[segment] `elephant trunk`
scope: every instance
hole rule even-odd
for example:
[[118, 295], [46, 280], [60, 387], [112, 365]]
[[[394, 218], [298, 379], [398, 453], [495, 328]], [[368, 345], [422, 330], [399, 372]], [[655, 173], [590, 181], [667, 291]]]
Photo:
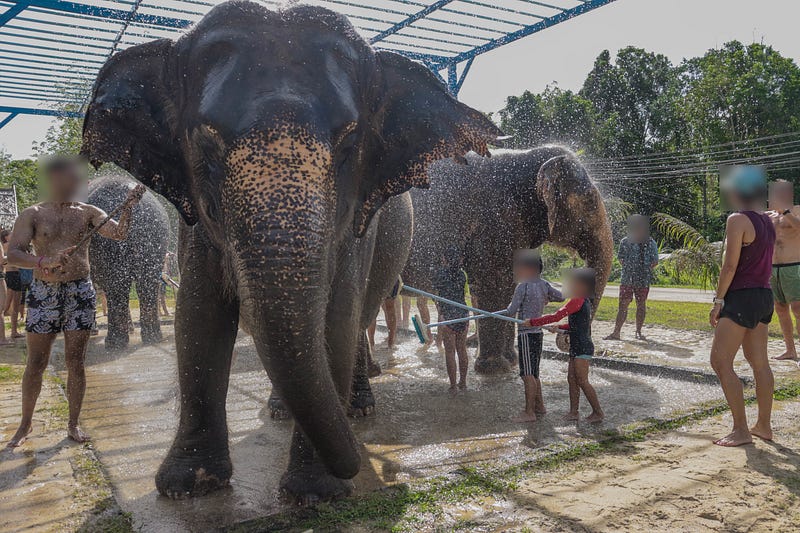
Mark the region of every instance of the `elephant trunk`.
[[283, 128], [277, 132], [257, 133], [239, 140], [226, 154], [227, 176], [222, 195], [222, 207], [232, 249], [236, 281], [244, 322], [249, 325], [261, 359], [274, 386], [330, 472], [338, 478], [352, 478], [361, 466], [358, 447], [341, 402], [346, 391], [337, 391], [332, 375], [325, 342], [326, 308], [330, 290], [329, 258], [333, 232], [336, 195], [330, 169], [330, 149], [305, 132]]
[[593, 301], [595, 311], [599, 304], [611, 270], [613, 255], [613, 238], [610, 224], [601, 194], [595, 186], [583, 165], [572, 155], [553, 157], [541, 166], [537, 179], [537, 190], [547, 207], [549, 240], [555, 244], [576, 250], [587, 266], [596, 270], [596, 296]]

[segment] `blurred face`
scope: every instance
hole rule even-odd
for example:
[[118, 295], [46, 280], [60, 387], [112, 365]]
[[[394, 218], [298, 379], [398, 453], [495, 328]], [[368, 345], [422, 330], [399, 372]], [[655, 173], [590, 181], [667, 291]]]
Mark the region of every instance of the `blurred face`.
[[786, 182], [776, 182], [770, 184], [769, 201], [769, 207], [774, 210], [781, 211], [791, 208], [794, 204], [794, 195], [793, 184]]
[[628, 233], [631, 239], [637, 242], [642, 242], [647, 238], [649, 234], [649, 230], [648, 223], [644, 220], [640, 220], [636, 219], [638, 220], [629, 223], [628, 229]]
[[86, 178], [82, 169], [77, 164], [65, 168], [61, 168], [50, 172], [47, 177], [47, 185], [50, 199], [57, 202], [78, 201], [86, 197], [85, 193]]
[[539, 277], [540, 273], [539, 269], [535, 266], [522, 263], [517, 263], [514, 268], [515, 276], [517, 280], [523, 280], [537, 278]]

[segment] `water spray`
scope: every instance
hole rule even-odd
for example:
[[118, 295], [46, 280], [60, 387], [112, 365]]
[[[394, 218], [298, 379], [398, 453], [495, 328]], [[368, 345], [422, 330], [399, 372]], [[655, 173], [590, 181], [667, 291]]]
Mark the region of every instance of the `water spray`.
[[[130, 200], [128, 198], [123, 202], [104, 218], [102, 222], [88, 231], [77, 244], [72, 247], [66, 254], [67, 257], [72, 256], [80, 247], [84, 245], [107, 223], [116, 216], [129, 204]], [[146, 190], [144, 185], [136, 184], [131, 183], [128, 188], [129, 191], [139, 190], [144, 191]]]
[[469, 317], [430, 324], [424, 324], [419, 318], [417, 314], [412, 317], [412, 323], [421, 345], [430, 342], [430, 328], [445, 325], [490, 317], [518, 324], [523, 324], [528, 321], [511, 317], [495, 312], [487, 311], [463, 304], [405, 285], [400, 282], [400, 290], [404, 290], [413, 294], [451, 305], [458, 308], [476, 313], [480, 316], [474, 317]]

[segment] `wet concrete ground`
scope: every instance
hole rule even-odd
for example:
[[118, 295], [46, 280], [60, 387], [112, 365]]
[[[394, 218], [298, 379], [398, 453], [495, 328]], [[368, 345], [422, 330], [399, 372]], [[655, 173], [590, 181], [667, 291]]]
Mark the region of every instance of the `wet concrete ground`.
[[[355, 484], [360, 493], [395, 483], [452, 471], [478, 462], [517, 463], [529, 458], [537, 448], [558, 442], [567, 443], [595, 437], [600, 432], [651, 416], [664, 415], [702, 401], [721, 398], [721, 391], [715, 386], [594, 368], [591, 376], [609, 418], [600, 427], [564, 422], [559, 418], [568, 405], [564, 362], [545, 360], [542, 365], [545, 399], [550, 413], [534, 425], [521, 425], [510, 421], [521, 405], [521, 387], [517, 375], [482, 377], [470, 371], [468, 391], [450, 396], [442, 356], [433, 348], [424, 353], [409, 335], [393, 352], [385, 347], [383, 334], [379, 331], [377, 357], [385, 373], [372, 381], [378, 404], [376, 416], [352, 421], [363, 447], [364, 464]], [[88, 386], [82, 425], [95, 437], [93, 446], [114, 487], [115, 495], [122, 509], [131, 513], [135, 526], [143, 531], [206, 531], [282, 510], [277, 497], [278, 482], [287, 461], [291, 422], [270, 420], [266, 402], [271, 387], [249, 337], [242, 335], [238, 341], [228, 400], [228, 411], [234, 473], [231, 488], [196, 500], [174, 502], [157, 496], [153, 477], [174, 435], [177, 413], [177, 391], [174, 349], [171, 326], [164, 327], [168, 338], [158, 346], [141, 347], [137, 336], [132, 339], [132, 350], [112, 357], [104, 353], [101, 336], [92, 339], [87, 362]], [[61, 430], [39, 434], [38, 426], [34, 437], [11, 461], [0, 465], [0, 490], [1, 530], [22, 530], [42, 519], [42, 513], [55, 516], [71, 506], [69, 487], [60, 486], [69, 474], [69, 447], [63, 446]], [[707, 370], [709, 334], [647, 327], [648, 341], [600, 341], [612, 325], [598, 322], [594, 331], [599, 350], [609, 350], [613, 356]], [[0, 401], [3, 440], [7, 440], [18, 419], [17, 386], [5, 390]], [[59, 341], [52, 363], [63, 376], [63, 351]], [[777, 372], [800, 372], [794, 364], [773, 363]], [[27, 497], [28, 492], [47, 495], [45, 499]], [[546, 336], [546, 348], [553, 348], [551, 336]]]
[[[363, 492], [395, 483], [447, 472], [482, 461], [513, 463], [522, 461], [540, 446], [592, 438], [602, 431], [650, 416], [663, 415], [697, 402], [721, 397], [716, 387], [600, 369], [593, 370], [592, 378], [608, 417], [602, 426], [561, 422], [560, 417], [568, 404], [564, 362], [544, 361], [541, 368], [549, 414], [535, 425], [522, 425], [510, 421], [521, 405], [521, 386], [517, 376], [482, 377], [471, 372], [468, 391], [450, 396], [442, 356], [434, 349], [420, 353], [416, 341], [406, 340], [392, 353], [385, 348], [379, 332], [377, 359], [384, 368], [384, 374], [372, 382], [378, 404], [376, 416], [352, 422], [362, 443], [365, 462], [356, 481], [357, 490]], [[111, 479], [120, 507], [133, 514], [134, 524], [144, 531], [205, 531], [281, 510], [277, 495], [278, 482], [287, 460], [291, 422], [270, 420], [266, 402], [271, 387], [249, 337], [242, 335], [238, 341], [228, 400], [228, 412], [234, 475], [230, 489], [202, 498], [176, 503], [156, 495], [153, 477], [175, 431], [177, 391], [174, 350], [171, 337], [156, 347], [140, 347], [136, 338], [131, 351], [109, 358], [102, 349], [102, 336], [93, 339], [88, 358], [88, 387], [82, 423], [94, 438], [94, 448]], [[63, 359], [55, 357], [56, 368]]]

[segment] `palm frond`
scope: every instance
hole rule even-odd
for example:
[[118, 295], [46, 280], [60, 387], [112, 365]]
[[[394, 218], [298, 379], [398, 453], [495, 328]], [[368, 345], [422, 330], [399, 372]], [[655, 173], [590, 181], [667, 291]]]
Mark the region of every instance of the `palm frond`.
[[655, 213], [652, 217], [655, 226], [667, 240], [680, 247], [672, 253], [668, 259], [678, 275], [686, 279], [699, 278], [705, 288], [715, 285], [718, 279], [720, 270], [722, 250], [722, 243], [710, 242], [696, 229], [687, 223], [673, 216], [663, 213]]

